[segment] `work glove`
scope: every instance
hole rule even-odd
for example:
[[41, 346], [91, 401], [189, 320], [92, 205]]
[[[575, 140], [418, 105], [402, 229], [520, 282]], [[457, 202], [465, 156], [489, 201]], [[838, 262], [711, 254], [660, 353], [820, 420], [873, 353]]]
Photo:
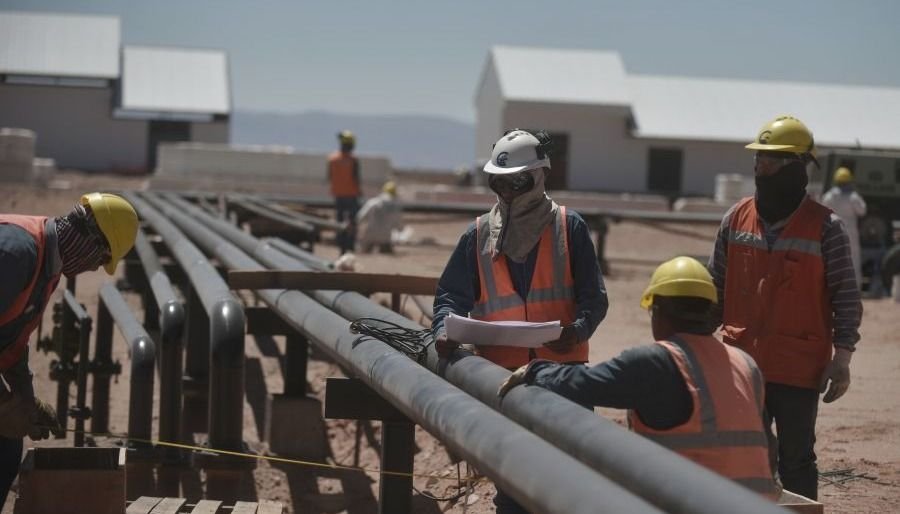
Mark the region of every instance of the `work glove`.
[[557, 340], [549, 342], [544, 344], [545, 347], [556, 353], [565, 353], [572, 349], [578, 342], [574, 324], [563, 326], [560, 336]]
[[850, 383], [850, 376], [849, 365], [852, 357], [852, 353], [849, 349], [837, 347], [831, 361], [827, 365], [820, 384], [820, 393], [825, 393], [823, 401], [826, 403], [830, 403], [841, 397], [848, 390]]
[[446, 331], [435, 338], [435, 348], [439, 357], [444, 358], [448, 358], [452, 354], [454, 350], [458, 348], [459, 344], [448, 339]]
[[51, 432], [55, 435], [60, 435], [64, 433], [58, 422], [55, 409], [48, 404], [34, 397], [10, 392], [0, 387], [0, 436], [19, 440], [27, 435], [33, 440], [48, 439]]
[[500, 386], [498, 390], [498, 397], [502, 398], [513, 388], [525, 382], [525, 378], [528, 367], [528, 365], [523, 365], [514, 371]]
[[56, 436], [62, 436], [64, 432], [63, 428], [60, 426], [55, 409], [47, 403], [34, 397], [31, 407], [31, 425], [28, 432], [28, 436], [35, 441], [49, 438], [51, 433]]

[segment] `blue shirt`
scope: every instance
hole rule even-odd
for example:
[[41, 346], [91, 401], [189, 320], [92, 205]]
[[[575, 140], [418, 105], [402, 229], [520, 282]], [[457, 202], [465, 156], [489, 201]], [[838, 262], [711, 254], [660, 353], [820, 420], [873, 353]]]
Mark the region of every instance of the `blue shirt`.
[[[576, 318], [573, 324], [579, 341], [587, 341], [608, 312], [608, 298], [587, 223], [579, 214], [571, 209], [566, 209], [566, 222], [571, 272], [573, 276], [576, 305]], [[438, 284], [435, 297], [432, 330], [436, 336], [444, 332], [444, 318], [450, 313], [462, 316], [468, 316], [480, 296], [480, 284], [477, 257], [477, 239], [475, 223], [471, 223], [461, 237], [446, 266]], [[515, 290], [523, 300], [527, 297], [534, 272], [539, 245], [535, 245], [523, 263], [517, 263], [505, 256]]]
[[[35, 241], [26, 230], [16, 225], [0, 224], [0, 313], [5, 312], [28, 285], [37, 267], [38, 250]], [[33, 396], [30, 371], [27, 364], [27, 349], [22, 358], [11, 368], [3, 372], [3, 376], [13, 391]], [[0, 351], [15, 341], [18, 330], [11, 331], [0, 326]]]
[[539, 386], [554, 392], [586, 407], [605, 407], [634, 410], [643, 423], [656, 430], [667, 430], [687, 422], [693, 411], [693, 402], [685, 380], [669, 352], [662, 345], [652, 344], [632, 348], [624, 351], [617, 357], [591, 367], [580, 364], [559, 364], [545, 360], [532, 361], [526, 372], [525, 383]]

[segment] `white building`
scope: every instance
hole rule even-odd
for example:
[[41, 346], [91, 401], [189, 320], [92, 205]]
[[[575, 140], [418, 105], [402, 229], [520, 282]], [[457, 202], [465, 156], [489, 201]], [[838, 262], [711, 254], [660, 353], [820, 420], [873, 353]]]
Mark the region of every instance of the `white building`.
[[55, 159], [58, 167], [100, 171], [123, 171], [142, 172], [154, 169], [157, 143], [164, 141], [228, 142], [229, 135], [230, 96], [226, 54], [221, 51], [121, 46], [120, 23], [118, 17], [14, 12], [0, 12], [0, 126], [31, 129], [37, 134], [36, 155]]
[[780, 114], [792, 114], [805, 122], [814, 133], [819, 151], [835, 148], [900, 149], [900, 88], [636, 75], [627, 73], [617, 52], [502, 47], [494, 47], [488, 55], [476, 92], [476, 157], [488, 159], [492, 143], [509, 128], [546, 129], [556, 141], [549, 188], [560, 189], [711, 195], [717, 173], [752, 174], [752, 154], [742, 146], [752, 141], [763, 124]]

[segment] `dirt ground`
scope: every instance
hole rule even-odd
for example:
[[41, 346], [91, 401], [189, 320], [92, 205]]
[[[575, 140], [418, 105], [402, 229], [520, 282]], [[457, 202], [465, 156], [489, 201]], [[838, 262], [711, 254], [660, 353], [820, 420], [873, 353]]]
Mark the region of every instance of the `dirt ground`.
[[[820, 498], [829, 513], [900, 512], [900, 335], [900, 305], [889, 299], [864, 300], [865, 313], [861, 330], [862, 337], [852, 363], [853, 383], [847, 395], [834, 404], [820, 404], [817, 447], [821, 472], [851, 469], [854, 476], [863, 473], [867, 476], [838, 484], [820, 482]], [[649, 318], [638, 306], [639, 297], [655, 265], [678, 254], [706, 256], [711, 248], [715, 227], [708, 225], [647, 225], [625, 222], [611, 226], [607, 249], [612, 271], [605, 279], [610, 301], [609, 313], [591, 339], [591, 362], [603, 361], [630, 346], [649, 343]], [[237, 494], [240, 499], [263, 498], [285, 502], [288, 512], [357, 514], [377, 511], [377, 472], [352, 470], [332, 470], [300, 465], [261, 461]], [[395, 255], [358, 255], [359, 271], [395, 272], [401, 265], [404, 273], [438, 276], [458, 238], [470, 220], [462, 217], [407, 216], [414, 240], [425, 244], [399, 246]], [[250, 450], [263, 454], [268, 450], [263, 439], [266, 395], [283, 391], [280, 358], [284, 351], [283, 338], [246, 338], [247, 357], [244, 436]], [[81, 192], [99, 189], [143, 187], [142, 179], [118, 178], [64, 174], [69, 189], [48, 189], [2, 184], [0, 212], [52, 215], [66, 212]], [[327, 426], [331, 457], [328, 462], [371, 470], [378, 468], [379, 425], [329, 419]], [[416, 488], [436, 496], [449, 496], [457, 491], [457, 468], [438, 441], [417, 427], [416, 440], [419, 450], [415, 458]], [[476, 481], [469, 493], [452, 502], [431, 500], [423, 492], [415, 495], [416, 513], [465, 512], [476, 514], [492, 512], [493, 487], [484, 480]], [[123, 363], [123, 374], [112, 384], [110, 431], [121, 435], [127, 431], [128, 401], [128, 351], [122, 338], [116, 334], [114, 357]], [[52, 403], [56, 396], [56, 384], [48, 378], [48, 366], [52, 356], [33, 351], [30, 359], [38, 395]], [[79, 276], [77, 295], [92, 316], [96, 314], [98, 288], [111, 278], [101, 272]], [[323, 399], [325, 377], [341, 374], [337, 366], [313, 352], [308, 378], [312, 394]], [[203, 494], [204, 475], [188, 471], [182, 478], [182, 495], [193, 501]], [[26, 447], [71, 445], [71, 435], [64, 441], [26, 442]], [[334, 248], [320, 244], [315, 252], [329, 259], [335, 256]], [[621, 422], [623, 413], [601, 408], [598, 413]], [[405, 306], [410, 317], [418, 320], [421, 315], [410, 300]], [[119, 440], [96, 436], [96, 445], [116, 445]], [[141, 307], [136, 295], [128, 294], [129, 303], [137, 310]], [[359, 427], [358, 467], [353, 461]], [[1, 512], [12, 512], [11, 498]], [[463, 462], [459, 469], [465, 478], [468, 468]], [[45, 327], [51, 326], [50, 316], [45, 314]], [[74, 386], [70, 396], [74, 405]]]

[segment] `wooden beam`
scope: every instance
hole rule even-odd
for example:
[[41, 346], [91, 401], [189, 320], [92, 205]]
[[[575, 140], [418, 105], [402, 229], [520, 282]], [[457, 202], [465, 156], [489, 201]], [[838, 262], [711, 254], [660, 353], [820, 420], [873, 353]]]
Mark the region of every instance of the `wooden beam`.
[[178, 514], [180, 507], [186, 503], [185, 498], [165, 498], [150, 511], [150, 514]]
[[228, 281], [232, 289], [280, 289], [356, 291], [365, 294], [378, 292], [434, 296], [439, 278], [412, 275], [342, 272], [300, 271], [278, 270], [244, 271], [229, 271]]
[[148, 514], [158, 503], [162, 501], [162, 498], [156, 497], [142, 496], [130, 504], [126, 510], [126, 514]]
[[282, 514], [283, 510], [283, 506], [280, 502], [270, 501], [271, 500], [260, 499], [258, 506], [257, 514]]
[[232, 510], [232, 514], [256, 514], [258, 504], [255, 502], [237, 501], [234, 506]]
[[200, 500], [194, 507], [190, 514], [217, 514], [221, 505], [222, 501], [210, 500]]
[[406, 416], [389, 402], [380, 396], [360, 380], [352, 378], [328, 377], [326, 382], [324, 418], [343, 419], [374, 420], [392, 422], [411, 422]]

